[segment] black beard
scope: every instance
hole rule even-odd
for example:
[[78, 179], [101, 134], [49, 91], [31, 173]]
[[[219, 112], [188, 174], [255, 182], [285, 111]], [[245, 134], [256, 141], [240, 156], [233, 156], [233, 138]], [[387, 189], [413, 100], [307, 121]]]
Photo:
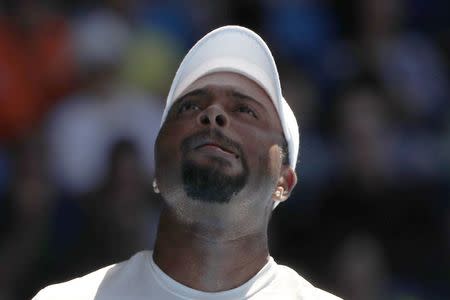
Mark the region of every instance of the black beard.
[[[196, 200], [213, 203], [227, 203], [231, 200], [233, 196], [240, 192], [247, 182], [248, 176], [248, 169], [245, 158], [241, 155], [239, 155], [243, 166], [243, 170], [240, 174], [232, 176], [228, 175], [223, 172], [223, 167], [227, 166], [229, 162], [218, 157], [211, 166], [200, 166], [190, 160], [183, 160], [182, 167], [182, 176], [185, 192], [189, 198]], [[234, 145], [234, 149], [240, 150], [240, 146], [230, 140], [217, 130], [200, 132], [200, 133], [188, 138], [184, 141], [183, 145], [189, 144], [193, 140], [205, 136], [213, 137], [215, 140]]]

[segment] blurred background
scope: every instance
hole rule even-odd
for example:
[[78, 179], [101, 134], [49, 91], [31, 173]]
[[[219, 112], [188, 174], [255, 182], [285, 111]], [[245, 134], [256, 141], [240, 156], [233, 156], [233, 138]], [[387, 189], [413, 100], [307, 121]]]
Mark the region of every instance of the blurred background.
[[278, 64], [285, 97], [295, 111], [301, 127], [301, 148], [297, 170], [299, 182], [290, 199], [275, 210], [270, 231], [272, 256], [280, 263], [291, 266], [311, 282], [348, 300], [399, 299], [450, 299], [450, 109], [449, 92], [450, 30], [450, 2], [422, 0], [371, 0], [349, 1], [327, 0], [247, 0], [231, 1], [131, 0], [59, 1], [9, 0], [0, 4], [0, 300], [29, 299], [44, 286], [82, 275], [100, 267], [128, 258], [136, 251], [153, 248], [161, 201], [152, 191], [153, 148], [165, 99], [178, 64], [195, 41], [214, 28], [227, 24], [244, 25], [256, 31], [269, 43]]

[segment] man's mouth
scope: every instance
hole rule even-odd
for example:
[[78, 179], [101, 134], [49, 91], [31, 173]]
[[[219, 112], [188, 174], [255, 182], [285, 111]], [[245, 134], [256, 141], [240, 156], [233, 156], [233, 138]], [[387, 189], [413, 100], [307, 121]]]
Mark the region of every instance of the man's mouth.
[[241, 159], [241, 150], [239, 144], [232, 140], [216, 129], [205, 129], [183, 140], [180, 147], [182, 153], [187, 153], [191, 151], [197, 151], [215, 156], [233, 157], [236, 159]]
[[211, 151], [215, 152], [216, 151], [220, 153], [224, 153], [225, 154], [234, 156], [235, 158], [239, 158], [239, 157], [231, 148], [227, 147], [215, 142], [204, 142], [194, 148], [195, 150], [199, 150], [199, 149], [207, 151]]

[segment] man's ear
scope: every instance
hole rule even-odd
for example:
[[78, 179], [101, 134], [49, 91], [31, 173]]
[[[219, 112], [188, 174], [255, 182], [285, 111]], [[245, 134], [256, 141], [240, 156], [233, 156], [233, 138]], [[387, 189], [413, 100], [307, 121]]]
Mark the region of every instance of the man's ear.
[[281, 173], [274, 192], [271, 198], [275, 201], [279, 201], [281, 202], [287, 200], [295, 186], [297, 182], [297, 177], [295, 172], [290, 166], [286, 165], [284, 165], [283, 167], [282, 165]]

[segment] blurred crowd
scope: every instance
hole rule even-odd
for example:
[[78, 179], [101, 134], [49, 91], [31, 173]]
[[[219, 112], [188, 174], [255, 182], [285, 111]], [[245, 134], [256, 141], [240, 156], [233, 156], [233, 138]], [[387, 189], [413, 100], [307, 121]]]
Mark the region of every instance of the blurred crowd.
[[348, 300], [409, 299], [450, 299], [450, 91], [449, 82], [450, 50], [450, 3], [445, 1], [405, 0], [244, 0], [236, 1], [126, 0], [60, 1], [9, 0], [0, 2], [0, 300], [30, 299], [43, 286], [79, 276], [98, 268], [127, 258], [139, 250], [152, 249], [162, 200], [152, 192], [153, 146], [159, 128], [164, 102], [177, 67], [183, 56], [195, 41], [214, 28], [227, 24], [239, 24], [255, 30], [269, 43], [278, 65], [285, 97], [293, 108], [300, 123], [301, 145], [297, 170], [299, 182], [290, 199], [275, 210], [270, 231], [272, 256], [280, 263], [290, 265], [311, 282]]

